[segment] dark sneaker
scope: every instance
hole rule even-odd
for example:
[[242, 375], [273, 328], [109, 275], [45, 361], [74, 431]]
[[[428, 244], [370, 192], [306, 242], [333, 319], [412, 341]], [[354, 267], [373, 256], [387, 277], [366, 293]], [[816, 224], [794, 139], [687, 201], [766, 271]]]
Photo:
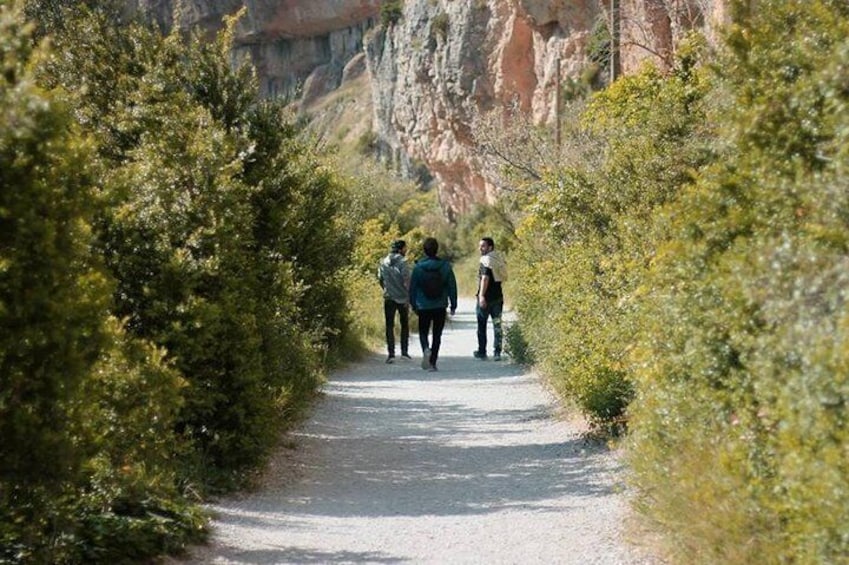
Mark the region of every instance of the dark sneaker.
[[496, 352], [495, 354], [494, 352], [493, 359], [495, 361], [501, 361], [501, 356], [500, 352]]
[[403, 353], [402, 352], [401, 357], [403, 360], [410, 360], [412, 359], [410, 355], [407, 353]]
[[474, 358], [484, 360], [488, 359], [487, 358], [487, 356], [485, 352], [478, 351], [474, 351], [473, 354]]
[[385, 362], [387, 363], [385, 364], [391, 364], [393, 363], [395, 358], [394, 355], [389, 355], [391, 356], [388, 356]]
[[427, 370], [429, 371], [427, 372], [437, 372], [438, 370], [436, 366], [434, 365], [430, 365]]

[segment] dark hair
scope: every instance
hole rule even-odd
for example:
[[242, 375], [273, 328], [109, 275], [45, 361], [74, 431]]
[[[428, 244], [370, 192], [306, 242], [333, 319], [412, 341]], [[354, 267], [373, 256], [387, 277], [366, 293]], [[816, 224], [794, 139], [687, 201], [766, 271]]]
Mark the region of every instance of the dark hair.
[[424, 240], [423, 245], [423, 249], [425, 253], [428, 257], [436, 257], [438, 251], [439, 245], [436, 239], [432, 237], [429, 237]]
[[488, 246], [492, 249], [495, 249], [495, 245], [494, 240], [490, 237], [482, 237], [481, 240], [482, 241], [486, 242]]
[[403, 249], [406, 247], [406, 242], [404, 240], [398, 239], [400, 240], [395, 240], [391, 245], [391, 252], [398, 253]]

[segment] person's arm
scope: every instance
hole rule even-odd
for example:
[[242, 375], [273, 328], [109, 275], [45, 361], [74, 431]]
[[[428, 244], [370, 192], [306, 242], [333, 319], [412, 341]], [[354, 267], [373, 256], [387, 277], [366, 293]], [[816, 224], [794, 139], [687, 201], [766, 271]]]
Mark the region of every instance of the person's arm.
[[408, 291], [409, 295], [409, 303], [413, 311], [416, 312], [417, 310], [415, 301], [416, 285], [416, 273], [414, 269], [410, 277], [409, 287]]
[[485, 295], [488, 289], [490, 277], [485, 274], [480, 277], [480, 287], [478, 299], [479, 304], [482, 308], [486, 308], [487, 303], [486, 300]]
[[401, 272], [405, 289], [409, 291], [411, 282], [411, 270], [407, 262], [403, 260], [401, 268]]
[[456, 278], [452, 268], [449, 266], [448, 276], [449, 290], [450, 312], [452, 316], [455, 314], [457, 308], [458, 302], [458, 294]]

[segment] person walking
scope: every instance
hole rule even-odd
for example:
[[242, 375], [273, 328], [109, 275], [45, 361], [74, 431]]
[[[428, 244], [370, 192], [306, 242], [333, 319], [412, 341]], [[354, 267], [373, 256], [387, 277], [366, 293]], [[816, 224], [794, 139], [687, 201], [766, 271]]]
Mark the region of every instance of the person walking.
[[490, 237], [483, 237], [479, 243], [480, 255], [476, 311], [478, 348], [472, 355], [478, 359], [487, 359], [487, 322], [491, 317], [493, 328], [493, 360], [501, 360], [501, 355], [503, 338], [502, 315], [504, 301], [502, 284], [507, 278], [507, 269], [506, 262], [501, 254], [496, 251], [494, 240]]
[[[409, 293], [411, 305], [418, 316], [418, 326], [420, 342], [423, 354], [422, 368], [432, 372], [437, 370], [437, 362], [441, 343], [441, 339], [446, 320], [446, 308], [450, 305], [450, 315], [454, 316], [457, 306], [457, 287], [455, 275], [449, 262], [437, 256], [439, 246], [436, 238], [428, 237], [423, 243], [424, 258], [416, 263], [412, 273]], [[432, 339], [428, 341], [432, 325]]]
[[409, 310], [408, 301], [411, 272], [406, 260], [407, 245], [403, 239], [392, 242], [389, 254], [380, 261], [377, 274], [379, 282], [383, 290], [385, 325], [385, 333], [388, 355], [385, 363], [393, 363], [395, 356], [395, 313], [399, 314], [401, 331], [400, 340], [401, 357], [405, 359], [412, 359], [408, 353], [409, 331]]

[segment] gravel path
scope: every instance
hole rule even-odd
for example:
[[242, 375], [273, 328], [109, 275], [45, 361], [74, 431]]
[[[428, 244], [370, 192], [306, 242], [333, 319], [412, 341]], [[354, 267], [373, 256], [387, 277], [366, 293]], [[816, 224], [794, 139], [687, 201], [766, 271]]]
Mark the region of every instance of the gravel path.
[[216, 517], [212, 544], [194, 550], [188, 561], [200, 564], [344, 563], [629, 564], [657, 563], [623, 541], [627, 510], [621, 487], [621, 471], [613, 453], [583, 441], [580, 425], [561, 417], [554, 397], [545, 390], [534, 375], [509, 362], [477, 361], [470, 356], [476, 345], [472, 301], [461, 301], [460, 310], [446, 329], [437, 374], [421, 370], [417, 335], [410, 336], [413, 360], [386, 365], [381, 354], [334, 374], [310, 419], [291, 435], [293, 447], [285, 450], [272, 462], [266, 482], [261, 490], [211, 505]]

